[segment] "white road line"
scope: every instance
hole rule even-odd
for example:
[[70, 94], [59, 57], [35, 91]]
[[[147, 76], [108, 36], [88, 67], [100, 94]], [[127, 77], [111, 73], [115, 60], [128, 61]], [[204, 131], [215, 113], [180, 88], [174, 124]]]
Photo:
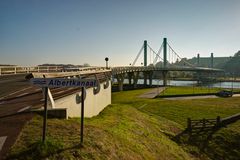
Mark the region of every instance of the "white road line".
[[5, 103], [5, 101], [1, 101], [3, 102], [0, 102], [0, 105]]
[[7, 136], [3, 136], [1, 137], [0, 138], [0, 151], [1, 151], [4, 144], [7, 138]]
[[25, 107], [17, 111], [18, 113], [21, 112], [22, 112], [30, 108], [32, 106], [29, 106]]
[[19, 92], [21, 92], [28, 89], [32, 88], [33, 87], [28, 87], [26, 88], [25, 88], [21, 90], [19, 90], [15, 92], [8, 94], [7, 96], [15, 94]]
[[19, 95], [16, 97], [20, 97], [28, 94], [30, 93], [23, 93]]
[[57, 92], [57, 94], [65, 92], [65, 90]]

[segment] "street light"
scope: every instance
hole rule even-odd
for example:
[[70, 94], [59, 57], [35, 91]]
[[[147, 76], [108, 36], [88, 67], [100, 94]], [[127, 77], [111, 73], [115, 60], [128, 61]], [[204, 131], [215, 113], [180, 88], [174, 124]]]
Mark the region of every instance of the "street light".
[[106, 64], [106, 69], [108, 69], [108, 62], [109, 58], [107, 57], [105, 58]]

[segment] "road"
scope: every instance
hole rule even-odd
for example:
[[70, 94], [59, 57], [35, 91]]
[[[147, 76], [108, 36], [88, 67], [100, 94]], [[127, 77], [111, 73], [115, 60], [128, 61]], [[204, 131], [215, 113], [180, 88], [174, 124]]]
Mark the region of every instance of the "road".
[[5, 96], [19, 89], [22, 89], [28, 86], [29, 86], [29, 84], [27, 80], [25, 80], [25, 78], [26, 74], [19, 74], [15, 75], [1, 75], [0, 78], [0, 98]]

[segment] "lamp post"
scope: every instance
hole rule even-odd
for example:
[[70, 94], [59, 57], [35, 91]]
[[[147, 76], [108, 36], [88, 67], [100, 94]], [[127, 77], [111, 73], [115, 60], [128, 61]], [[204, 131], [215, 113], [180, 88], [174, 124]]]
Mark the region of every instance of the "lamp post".
[[107, 57], [105, 58], [106, 64], [106, 69], [108, 69], [108, 62], [109, 58]]

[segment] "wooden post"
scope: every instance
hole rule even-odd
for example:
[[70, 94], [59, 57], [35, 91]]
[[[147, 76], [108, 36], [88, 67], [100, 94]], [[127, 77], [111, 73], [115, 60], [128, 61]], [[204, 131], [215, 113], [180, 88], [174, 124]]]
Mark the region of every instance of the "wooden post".
[[189, 117], [187, 120], [187, 128], [190, 132], [192, 130], [191, 119]]
[[206, 120], [207, 119], [203, 118], [203, 128], [205, 128], [206, 124]]
[[220, 116], [217, 116], [216, 121], [216, 127], [219, 127], [220, 125]]

